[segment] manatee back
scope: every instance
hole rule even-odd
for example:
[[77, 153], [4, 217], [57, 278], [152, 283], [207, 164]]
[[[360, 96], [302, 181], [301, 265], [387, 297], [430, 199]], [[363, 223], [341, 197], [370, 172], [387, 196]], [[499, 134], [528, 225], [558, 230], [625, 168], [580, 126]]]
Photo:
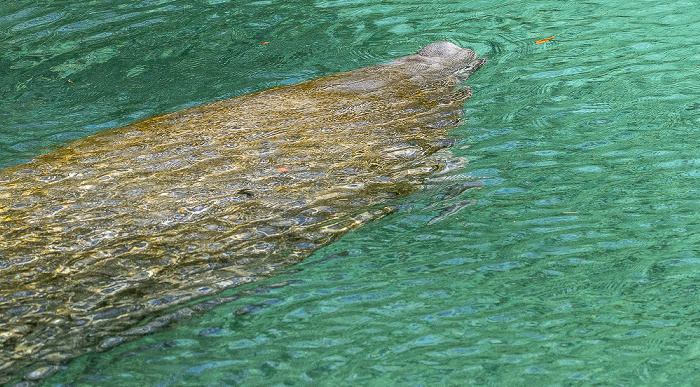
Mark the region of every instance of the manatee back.
[[[472, 92], [467, 88], [456, 89], [456, 81], [434, 78], [430, 66], [461, 58], [463, 67], [476, 61], [442, 42], [390, 63], [332, 75], [294, 85], [264, 91], [143, 120], [131, 125], [91, 136], [22, 165], [0, 171], [0, 293], [0, 312], [10, 336], [0, 344], [0, 358], [9, 360], [0, 365], [0, 374], [33, 362], [60, 362], [100, 343], [117, 343], [147, 331], [129, 328], [144, 318], [174, 305], [269, 275], [278, 269], [297, 262], [344, 233], [392, 211], [383, 205], [418, 188], [425, 176], [441, 168], [446, 160], [430, 156], [446, 145], [448, 130], [459, 123], [463, 104]], [[417, 74], [411, 64], [420, 62], [419, 57], [441, 58]]]

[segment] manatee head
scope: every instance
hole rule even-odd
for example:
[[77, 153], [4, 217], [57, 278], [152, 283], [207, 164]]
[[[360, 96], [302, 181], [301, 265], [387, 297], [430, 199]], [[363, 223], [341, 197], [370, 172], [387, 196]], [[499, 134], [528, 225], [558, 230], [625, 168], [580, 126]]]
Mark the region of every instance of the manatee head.
[[462, 48], [452, 43], [444, 41], [440, 41], [427, 45], [415, 54], [402, 57], [397, 59], [391, 63], [401, 67], [414, 75], [429, 79], [434, 78], [439, 79], [452, 78], [459, 82], [466, 80], [470, 75], [476, 71], [486, 62], [486, 58], [479, 58], [473, 50], [466, 48]]
[[460, 84], [476, 71], [486, 62], [486, 58], [479, 58], [473, 50], [466, 48], [462, 48], [450, 42], [441, 41], [429, 44], [414, 54], [398, 58], [390, 62], [324, 77], [310, 82], [320, 89], [332, 88], [338, 91], [343, 91], [351, 93], [368, 92], [390, 93], [394, 90], [408, 89], [423, 90], [443, 86], [448, 86], [452, 87]]

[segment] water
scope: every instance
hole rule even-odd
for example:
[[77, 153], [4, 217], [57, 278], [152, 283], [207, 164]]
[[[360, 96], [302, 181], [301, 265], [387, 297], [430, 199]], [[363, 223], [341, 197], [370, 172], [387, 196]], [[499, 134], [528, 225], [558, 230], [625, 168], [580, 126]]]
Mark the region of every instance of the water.
[[[250, 2], [209, 1], [81, 2], [53, 6], [23, 1], [0, 5], [0, 165], [13, 165], [47, 148], [147, 116], [393, 59], [435, 40], [451, 40], [491, 59], [469, 82], [475, 94], [466, 104], [469, 120], [452, 134], [465, 140], [452, 149], [454, 155], [469, 158], [469, 165], [398, 203], [402, 210], [345, 236], [286, 272], [171, 312], [185, 316], [158, 333], [76, 359], [43, 383], [47, 385], [161, 385], [402, 384], [549, 384], [692, 385], [700, 382], [697, 313], [698, 279], [700, 268], [697, 179], [700, 175], [700, 159], [693, 143], [700, 123], [700, 90], [696, 78], [700, 67], [698, 2], [549, 1], [531, 2], [458, 1], [377, 3], [368, 1]], [[448, 191], [454, 182], [479, 181], [482, 186], [453, 195]], [[41, 369], [31, 376], [50, 374], [53, 369]], [[557, 36], [542, 45], [534, 41]]]

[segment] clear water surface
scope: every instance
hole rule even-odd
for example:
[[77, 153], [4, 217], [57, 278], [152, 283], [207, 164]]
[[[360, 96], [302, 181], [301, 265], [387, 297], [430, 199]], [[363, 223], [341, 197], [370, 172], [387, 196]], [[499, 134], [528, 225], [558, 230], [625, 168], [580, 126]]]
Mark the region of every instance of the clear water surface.
[[[452, 134], [464, 140], [451, 151], [470, 160], [469, 164], [441, 182], [402, 201], [400, 211], [345, 236], [284, 273], [172, 311], [189, 316], [159, 332], [113, 348], [79, 357], [41, 383], [48, 385], [400, 385], [474, 384], [483, 385], [692, 385], [700, 383], [700, 211], [698, 133], [700, 125], [700, 3], [696, 1], [394, 1], [342, 0], [294, 1], [162, 0], [136, 1], [17, 1], [0, 3], [0, 166], [13, 165], [68, 141], [156, 114], [385, 61], [413, 52], [431, 41], [449, 40], [490, 58], [490, 62], [468, 81], [475, 93], [466, 106], [469, 120]], [[483, 186], [454, 196], [444, 193], [451, 181], [481, 181]], [[542, 45], [534, 41], [557, 36]]]

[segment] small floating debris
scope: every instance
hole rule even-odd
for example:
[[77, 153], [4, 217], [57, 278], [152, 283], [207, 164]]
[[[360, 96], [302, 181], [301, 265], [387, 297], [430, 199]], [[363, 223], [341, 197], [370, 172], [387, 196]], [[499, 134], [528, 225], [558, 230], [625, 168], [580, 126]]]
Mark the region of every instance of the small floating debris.
[[535, 44], [541, 44], [549, 41], [555, 38], [555, 36], [554, 36], [547, 38], [536, 41]]

